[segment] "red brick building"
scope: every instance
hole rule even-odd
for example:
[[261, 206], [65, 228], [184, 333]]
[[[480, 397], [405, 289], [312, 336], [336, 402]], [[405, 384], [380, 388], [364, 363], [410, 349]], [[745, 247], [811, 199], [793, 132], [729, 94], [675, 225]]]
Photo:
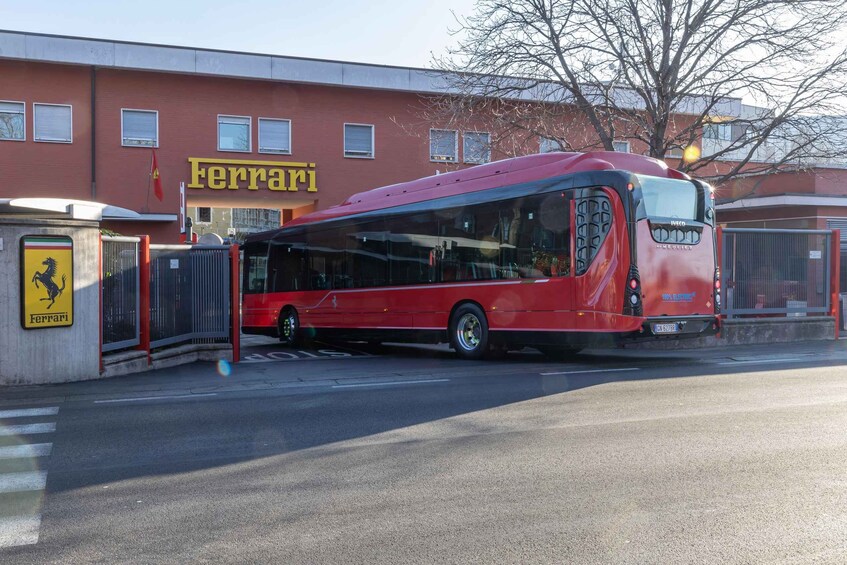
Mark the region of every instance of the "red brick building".
[[[180, 188], [183, 184], [188, 207], [268, 209], [279, 210], [282, 223], [303, 213], [337, 204], [355, 192], [506, 157], [491, 150], [484, 125], [456, 127], [425, 120], [424, 97], [451, 92], [443, 74], [429, 70], [0, 31], [0, 198], [37, 196], [92, 200], [134, 210], [140, 216], [132, 221], [105, 221], [104, 226], [124, 234], [149, 233], [156, 242], [178, 242], [182, 225]], [[835, 169], [772, 177], [755, 187], [742, 178], [732, 187], [720, 187], [720, 197], [738, 199], [719, 206], [719, 222], [739, 226], [821, 227], [847, 217], [843, 172]], [[151, 148], [155, 148], [164, 195], [162, 202], [155, 198], [151, 176]], [[542, 139], [530, 139], [520, 150], [530, 153], [545, 149]]]

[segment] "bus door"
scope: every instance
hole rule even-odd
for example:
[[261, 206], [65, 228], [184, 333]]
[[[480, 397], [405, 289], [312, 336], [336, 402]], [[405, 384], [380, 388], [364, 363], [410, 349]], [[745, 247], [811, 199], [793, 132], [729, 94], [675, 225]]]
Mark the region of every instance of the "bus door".
[[492, 313], [492, 328], [531, 330], [563, 329], [572, 315], [574, 282], [571, 261], [571, 224], [570, 203], [572, 199], [569, 191], [556, 191], [504, 201], [499, 205], [500, 240], [500, 279], [516, 284], [496, 287], [495, 309]]

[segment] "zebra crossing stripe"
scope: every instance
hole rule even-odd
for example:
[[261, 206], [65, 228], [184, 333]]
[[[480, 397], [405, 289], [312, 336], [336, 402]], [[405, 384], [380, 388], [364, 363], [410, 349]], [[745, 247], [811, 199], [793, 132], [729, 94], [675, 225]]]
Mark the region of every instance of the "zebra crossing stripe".
[[32, 545], [38, 543], [41, 518], [41, 514], [32, 516], [0, 518], [0, 548], [7, 547], [12, 547], [24, 545]]
[[0, 436], [26, 435], [30, 434], [49, 433], [55, 432], [56, 427], [56, 423], [36, 423], [34, 424], [27, 424], [6, 426], [0, 425]]
[[[40, 513], [27, 513], [19, 515], [0, 516], [0, 549], [4, 548], [37, 544], [39, 539], [42, 517]], [[59, 407], [40, 407], [34, 408], [0, 410], [0, 436], [13, 436], [51, 433], [56, 431], [56, 422], [49, 422], [9, 425], [4, 425], [9, 419], [54, 416], [58, 415]], [[46, 488], [47, 471], [0, 472], [0, 494], [15, 493], [31, 493], [35, 496], [41, 496], [40, 492]], [[0, 460], [9, 469], [17, 467], [15, 460], [24, 461], [41, 457], [48, 457], [52, 451], [52, 443], [37, 443], [0, 446]]]
[[0, 459], [9, 459], [26, 458], [45, 457], [50, 455], [52, 447], [52, 443], [42, 443], [38, 444], [26, 444], [0, 447]]
[[6, 493], [43, 490], [46, 485], [46, 472], [42, 471], [36, 471], [32, 472], [28, 472], [8, 473], [0, 475], [0, 493]]
[[41, 407], [43, 408], [20, 409], [0, 410], [0, 419], [23, 417], [28, 417], [49, 416], [58, 414], [59, 407]]

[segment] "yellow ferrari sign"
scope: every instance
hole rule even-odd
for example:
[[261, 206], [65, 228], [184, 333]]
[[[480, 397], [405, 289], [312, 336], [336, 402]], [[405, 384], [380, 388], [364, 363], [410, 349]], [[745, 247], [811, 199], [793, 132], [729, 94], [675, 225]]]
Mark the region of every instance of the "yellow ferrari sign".
[[70, 237], [60, 236], [24, 236], [21, 240], [21, 324], [26, 329], [71, 326], [73, 322], [73, 242]]

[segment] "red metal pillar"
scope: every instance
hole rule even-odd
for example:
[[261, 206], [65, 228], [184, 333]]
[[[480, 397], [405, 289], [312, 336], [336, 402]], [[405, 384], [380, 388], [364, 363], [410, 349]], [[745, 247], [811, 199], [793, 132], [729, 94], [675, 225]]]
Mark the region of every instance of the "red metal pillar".
[[141, 235], [140, 237], [138, 257], [139, 261], [139, 313], [140, 341], [139, 345], [136, 349], [146, 351], [148, 366], [151, 364], [150, 347], [150, 239], [150, 235]]
[[240, 330], [241, 324], [240, 317], [240, 289], [239, 285], [240, 281], [239, 273], [240, 259], [239, 248], [237, 244], [230, 247], [231, 272], [231, 310], [232, 314], [231, 325], [231, 338], [233, 363], [237, 363], [240, 358]]
[[99, 273], [98, 275], [99, 285], [99, 355], [100, 359], [99, 364], [101, 374], [105, 369], [103, 357], [103, 318], [104, 314], [103, 309], [103, 252], [102, 235], [98, 235], [98, 250], [99, 254], [98, 261], [98, 267]]
[[831, 304], [830, 315], [834, 317], [835, 321], [835, 339], [838, 339], [841, 325], [841, 313], [839, 300], [840, 296], [840, 291], [839, 287], [840, 279], [840, 229], [833, 229], [831, 232], [830, 249], [831, 253], [830, 264], [831, 268], [830, 279], [830, 283], [831, 295], [830, 300]]
[[723, 283], [724, 279], [724, 274], [722, 269], [723, 263], [723, 227], [719, 225], [716, 228], [716, 246], [715, 255], [716, 267], [718, 270], [721, 287], [719, 290], [721, 297], [720, 313], [717, 318], [718, 330], [716, 334], [716, 338], [721, 339], [721, 321], [727, 317], [724, 312], [728, 304], [727, 299], [728, 291]]

